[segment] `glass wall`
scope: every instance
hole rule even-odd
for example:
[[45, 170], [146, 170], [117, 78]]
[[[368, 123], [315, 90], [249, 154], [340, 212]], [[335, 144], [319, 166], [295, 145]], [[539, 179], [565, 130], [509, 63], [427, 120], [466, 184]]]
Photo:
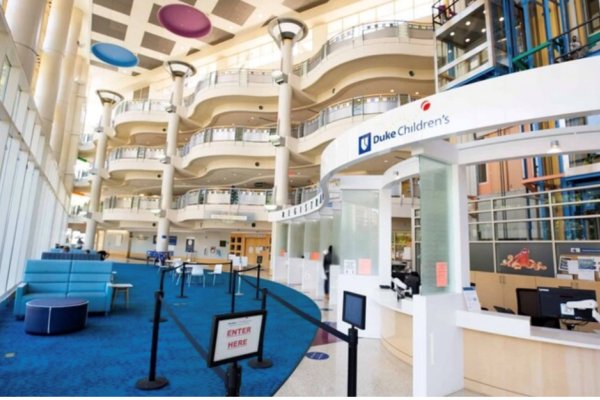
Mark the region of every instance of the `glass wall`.
[[[31, 95], [27, 80], [22, 72], [13, 42], [5, 40], [0, 47], [0, 101], [3, 107], [8, 113], [0, 125], [0, 227], [0, 299], [11, 293], [21, 281], [26, 260], [40, 258], [41, 252], [50, 248], [55, 242], [64, 240], [63, 234], [66, 230], [67, 218], [66, 205], [68, 201], [67, 193], [62, 182], [59, 178], [57, 162], [50, 152], [41, 128], [41, 121], [37, 112], [29, 107]], [[0, 30], [8, 30], [8, 26], [0, 26]]]
[[[453, 266], [450, 257], [450, 203], [453, 189], [451, 183], [451, 166], [447, 164], [422, 156], [420, 156], [420, 188], [421, 192], [420, 227], [420, 254], [421, 294], [427, 295], [450, 292], [452, 277], [450, 272]], [[437, 287], [437, 271], [441, 263], [445, 263], [448, 277], [447, 286]]]
[[[339, 235], [340, 240], [339, 263], [342, 269], [354, 266], [356, 275], [378, 275], [379, 257], [379, 192], [371, 190], [342, 190], [341, 229]], [[334, 255], [336, 250], [334, 245]]]
[[489, 57], [489, 46], [487, 42], [487, 29], [485, 9], [483, 4], [475, 10], [464, 16], [456, 23], [436, 36], [436, 55], [438, 71], [438, 84], [440, 88], [459, 80], [463, 77], [473, 73], [481, 67], [488, 65]]
[[0, 100], [4, 101], [4, 97], [6, 92], [6, 87], [11, 68], [10, 61], [6, 58], [3, 63], [2, 65], [2, 69], [0, 71]]

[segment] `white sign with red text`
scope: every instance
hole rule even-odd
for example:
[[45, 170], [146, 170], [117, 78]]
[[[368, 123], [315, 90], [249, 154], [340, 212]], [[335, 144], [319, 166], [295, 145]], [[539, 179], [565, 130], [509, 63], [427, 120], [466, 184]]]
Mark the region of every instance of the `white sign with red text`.
[[213, 359], [215, 363], [249, 354], [253, 354], [258, 352], [264, 315], [253, 316], [231, 319], [227, 319], [218, 321], [215, 349]]

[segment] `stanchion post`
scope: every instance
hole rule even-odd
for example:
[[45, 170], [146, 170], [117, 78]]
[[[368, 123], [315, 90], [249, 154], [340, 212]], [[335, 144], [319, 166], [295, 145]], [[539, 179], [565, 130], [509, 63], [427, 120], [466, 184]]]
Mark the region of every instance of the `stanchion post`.
[[184, 262], [181, 267], [182, 270], [181, 275], [181, 286], [180, 295], [175, 297], [179, 298], [186, 298], [188, 297], [184, 295], [184, 290], [186, 274], [186, 263]]
[[[258, 369], [262, 369], [269, 368], [273, 366], [272, 360], [267, 359], [263, 359], [263, 342], [260, 342], [258, 350], [259, 354], [256, 359], [250, 360], [247, 365], [253, 368]], [[266, 303], [268, 291], [265, 287], [262, 291], [262, 295], [261, 310], [266, 311]]]
[[[159, 292], [162, 294], [160, 295], [164, 295], [164, 285], [165, 273], [168, 271], [166, 270], [161, 270], [161, 275], [160, 279]], [[161, 317], [159, 320], [160, 323], [168, 321], [167, 320], [167, 319]], [[154, 318], [152, 318], [148, 321], [153, 322], [154, 322]]]
[[358, 331], [353, 325], [348, 331], [349, 340], [349, 344], [348, 349], [349, 349], [348, 364], [348, 382], [347, 397], [357, 397], [356, 389], [357, 391], [357, 358], [358, 354], [357, 350], [358, 342]]
[[262, 265], [258, 264], [257, 269], [258, 267], [257, 278], [256, 295], [255, 300], [260, 300], [259, 294], [260, 290], [260, 278], [261, 266]]
[[229, 290], [226, 294], [230, 294], [235, 291], [231, 289], [233, 288], [232, 287], [233, 275], [234, 273], [232, 261], [230, 259], [229, 266], [230, 264], [229, 279], [229, 287], [228, 285]]
[[233, 279], [231, 295], [231, 313], [234, 313], [235, 311], [235, 298], [236, 292], [235, 294], [236, 286], [236, 280], [238, 273], [238, 271], [234, 271], [233, 274]]
[[154, 323], [153, 327], [151, 351], [150, 366], [149, 377], [140, 379], [136, 382], [136, 388], [143, 390], [154, 390], [162, 388], [168, 384], [168, 380], [163, 377], [156, 377], [156, 369], [157, 355], [159, 332], [159, 321], [160, 321], [163, 292], [160, 290], [155, 293], [155, 300]]
[[226, 394], [227, 397], [239, 397], [240, 393], [241, 382], [242, 374], [242, 367], [237, 364], [237, 362], [234, 362], [228, 365], [227, 373]]

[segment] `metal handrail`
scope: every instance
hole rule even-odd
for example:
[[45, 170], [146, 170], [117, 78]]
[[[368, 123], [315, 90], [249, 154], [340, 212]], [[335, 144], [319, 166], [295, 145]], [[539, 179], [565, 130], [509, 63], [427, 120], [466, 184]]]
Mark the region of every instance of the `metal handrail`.
[[[408, 94], [377, 94], [357, 97], [341, 101], [329, 106], [310, 119], [299, 124], [292, 132], [292, 137], [300, 138], [308, 136], [330, 123], [343, 119], [361, 115], [379, 114], [421, 98], [420, 96], [414, 97]], [[184, 156], [188, 155], [191, 149], [197, 146], [217, 141], [255, 142], [260, 143], [268, 143], [268, 136], [276, 132], [276, 128], [234, 127], [214, 127], [202, 129], [194, 134], [186, 144], [178, 149], [179, 156]], [[221, 133], [226, 130], [232, 139], [227, 140], [214, 140], [215, 133]], [[247, 140], [243, 137], [248, 133], [263, 134], [260, 140]], [[334, 112], [338, 111], [343, 108], [352, 109], [348, 115], [340, 113], [340, 115], [332, 116]], [[374, 103], [387, 104], [387, 106], [375, 107], [369, 106], [370, 103]]]

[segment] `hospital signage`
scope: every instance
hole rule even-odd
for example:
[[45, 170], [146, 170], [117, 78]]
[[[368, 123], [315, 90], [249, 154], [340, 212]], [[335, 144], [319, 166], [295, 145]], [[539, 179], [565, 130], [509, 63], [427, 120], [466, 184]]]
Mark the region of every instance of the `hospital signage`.
[[[402, 123], [394, 130], [385, 130], [385, 132], [381, 134], [374, 134], [373, 132], [369, 132], [360, 136], [358, 140], [358, 154], [360, 155], [365, 154], [371, 151], [374, 145], [400, 138], [406, 135], [449, 124], [450, 122], [450, 117], [445, 114], [436, 118], [422, 118], [417, 121]], [[431, 107], [430, 101], [424, 101], [421, 105], [421, 111], [424, 112], [428, 111]]]
[[259, 311], [253, 311], [218, 315], [214, 316], [210, 344], [209, 355], [207, 363], [210, 368], [220, 365], [249, 358], [258, 356], [262, 348], [266, 318], [266, 311], [257, 310]]

